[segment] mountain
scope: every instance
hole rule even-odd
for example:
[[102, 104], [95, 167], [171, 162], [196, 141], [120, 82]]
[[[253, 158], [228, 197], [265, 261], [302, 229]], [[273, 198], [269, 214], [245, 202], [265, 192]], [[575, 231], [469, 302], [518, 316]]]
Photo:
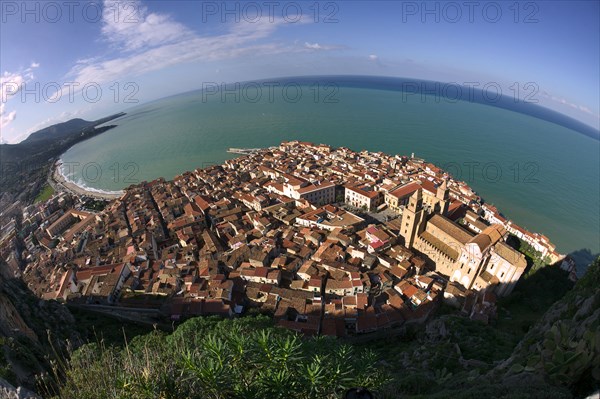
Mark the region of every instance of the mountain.
[[109, 121], [125, 115], [125, 113], [119, 113], [94, 121], [88, 121], [81, 119], [73, 119], [44, 128], [29, 135], [28, 138], [17, 144], [0, 144], [0, 162], [6, 163], [11, 162], [28, 161], [32, 158], [39, 162], [43, 161], [45, 156], [50, 153], [52, 149], [58, 148], [63, 149], [65, 144], [72, 145], [81, 139], [90, 137], [96, 127]]
[[71, 119], [69, 121], [53, 125], [42, 129], [29, 135], [28, 137], [19, 144], [27, 144], [44, 140], [59, 140], [67, 137], [71, 135], [75, 132], [79, 132], [88, 127], [93, 126], [95, 122], [83, 120], [84, 119]]
[[0, 206], [8, 206], [18, 200], [28, 203], [40, 192], [44, 185], [53, 160], [58, 157], [74, 144], [113, 128], [115, 125], [98, 126], [124, 115], [123, 112], [94, 121], [88, 121], [81, 119], [74, 119], [47, 127], [31, 134], [27, 139], [17, 144], [0, 144]]

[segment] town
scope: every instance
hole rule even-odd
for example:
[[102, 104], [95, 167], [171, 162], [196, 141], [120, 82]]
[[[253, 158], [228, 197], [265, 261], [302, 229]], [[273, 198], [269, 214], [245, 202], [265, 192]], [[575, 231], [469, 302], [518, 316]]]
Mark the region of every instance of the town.
[[[469, 186], [422, 159], [291, 141], [275, 147], [248, 150], [245, 155], [214, 166], [183, 173], [169, 182], [162, 178], [128, 187], [120, 198], [112, 200], [100, 212], [84, 206], [81, 196], [61, 191], [48, 200], [24, 207], [18, 229], [14, 218], [0, 228], [0, 253], [14, 276], [21, 277], [38, 297], [91, 308], [144, 312], [153, 312], [173, 321], [201, 315], [232, 317], [250, 312], [272, 314], [277, 325], [309, 335], [347, 336], [394, 328], [408, 323], [422, 323], [444, 302], [474, 319], [488, 322], [494, 317], [496, 298], [509, 295], [527, 267], [526, 256], [507, 243], [508, 236], [516, 236], [553, 263], [564, 259], [546, 236], [528, 231], [507, 219], [493, 206], [483, 202]], [[20, 238], [24, 248], [14, 244]]]

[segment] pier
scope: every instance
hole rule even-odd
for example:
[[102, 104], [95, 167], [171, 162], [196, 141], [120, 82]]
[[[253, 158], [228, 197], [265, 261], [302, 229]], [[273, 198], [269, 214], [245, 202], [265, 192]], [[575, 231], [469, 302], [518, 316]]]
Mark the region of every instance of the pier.
[[262, 148], [229, 148], [226, 152], [239, 154], [244, 155], [249, 155], [258, 152], [262, 150]]

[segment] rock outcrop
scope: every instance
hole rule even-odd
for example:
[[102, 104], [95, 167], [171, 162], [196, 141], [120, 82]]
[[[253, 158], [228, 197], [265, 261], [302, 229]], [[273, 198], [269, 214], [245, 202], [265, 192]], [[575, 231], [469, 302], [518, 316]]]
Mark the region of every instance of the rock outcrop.
[[[23, 385], [30, 389], [34, 389], [34, 375], [49, 369], [48, 358], [54, 357], [54, 348], [59, 351], [65, 348], [68, 342], [78, 346], [81, 341], [75, 325], [75, 321], [67, 307], [57, 302], [40, 300], [30, 291], [22, 280], [10, 277], [8, 273], [1, 272], [7, 266], [0, 263], [0, 377], [6, 378], [14, 385]], [[27, 397], [18, 395], [22, 392], [15, 388], [10, 397]], [[6, 397], [5, 392], [0, 390], [0, 399]]]
[[552, 384], [570, 387], [578, 394], [586, 394], [600, 387], [600, 257], [588, 269], [585, 275], [565, 297], [554, 304], [528, 332], [514, 350], [512, 356], [491, 372], [496, 376], [506, 380], [536, 375], [541, 376]]
[[39, 396], [22, 387], [15, 388], [11, 384], [0, 378], [0, 398], [5, 399], [41, 399]]

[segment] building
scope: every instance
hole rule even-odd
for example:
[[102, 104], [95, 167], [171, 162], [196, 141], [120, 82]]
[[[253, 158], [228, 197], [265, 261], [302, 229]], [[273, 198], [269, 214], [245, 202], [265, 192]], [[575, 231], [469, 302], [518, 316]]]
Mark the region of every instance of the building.
[[449, 202], [449, 190], [447, 186], [447, 181], [444, 179], [440, 184], [425, 178], [419, 180], [422, 190], [423, 207], [428, 214], [436, 213], [440, 213], [445, 216], [447, 213]]
[[527, 265], [524, 255], [508, 246], [504, 240], [508, 231], [501, 225], [495, 224], [487, 227], [480, 233], [475, 235], [445, 217], [441, 213], [444, 209], [444, 200], [440, 199], [434, 213], [428, 217], [424, 211], [422, 193], [420, 189], [411, 196], [409, 203], [402, 216], [401, 235], [407, 248], [415, 250], [424, 255], [435, 267], [436, 271], [463, 285], [467, 289], [482, 290], [492, 285], [499, 295], [507, 295], [511, 292]]
[[335, 202], [335, 184], [330, 182], [320, 182], [316, 184], [309, 184], [299, 187], [288, 185], [285, 188], [285, 193], [290, 197], [296, 199], [305, 199], [312, 204], [323, 205]]
[[395, 189], [385, 194], [385, 202], [389, 208], [399, 213], [402, 206], [403, 208], [408, 202], [411, 195], [421, 187], [418, 182], [410, 182]]
[[368, 185], [364, 185], [360, 186], [345, 186], [345, 203], [358, 208], [362, 208], [368, 210], [373, 210], [383, 203], [384, 199], [382, 193], [374, 189]]
[[76, 272], [69, 270], [64, 274], [58, 289], [53, 295], [53, 299], [70, 300], [76, 300], [80, 298], [84, 300], [88, 303], [103, 304], [114, 304], [118, 300], [125, 281], [131, 274], [130, 264], [125, 263], [120, 264], [114, 264], [82, 269]]
[[90, 213], [71, 209], [46, 228], [46, 231], [51, 238], [54, 238], [58, 236], [74, 225], [75, 230], [79, 231], [89, 224], [94, 221], [94, 216]]
[[352, 229], [364, 222], [364, 220], [350, 212], [340, 209], [331, 205], [326, 205], [326, 206], [316, 209], [296, 218], [296, 224], [306, 227], [315, 227], [326, 230], [331, 231], [335, 229]]

